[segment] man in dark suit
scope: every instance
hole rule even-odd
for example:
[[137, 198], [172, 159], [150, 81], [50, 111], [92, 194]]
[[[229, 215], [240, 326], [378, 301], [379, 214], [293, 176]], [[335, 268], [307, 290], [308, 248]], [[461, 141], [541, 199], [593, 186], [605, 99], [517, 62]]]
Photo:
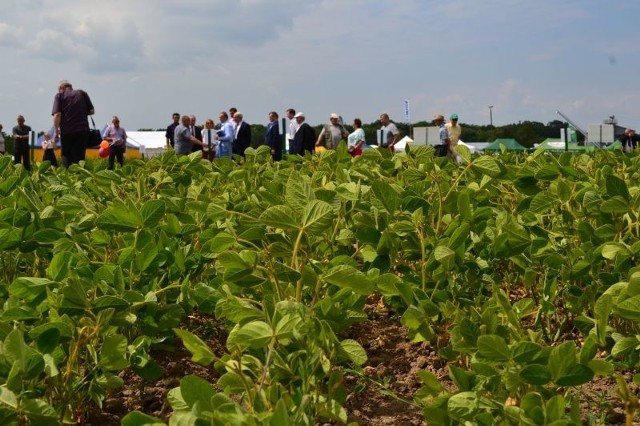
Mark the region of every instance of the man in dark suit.
[[235, 138], [233, 142], [233, 154], [239, 155], [243, 157], [245, 156], [245, 151], [251, 144], [251, 129], [249, 124], [243, 121], [243, 114], [240, 112], [235, 112], [233, 116], [233, 121], [236, 123], [235, 128]]
[[[202, 142], [203, 139], [201, 129], [200, 127], [196, 125], [196, 116], [192, 114], [193, 115], [189, 115], [190, 121], [190, 129], [192, 136], [196, 138], [198, 141]], [[192, 147], [192, 152], [201, 151], [202, 151], [202, 146], [200, 145], [193, 144]]]
[[638, 142], [640, 139], [633, 129], [627, 128], [624, 133], [619, 139], [622, 145], [624, 152], [631, 152], [637, 148]]
[[282, 156], [282, 143], [280, 137], [278, 119], [279, 118], [277, 112], [273, 111], [269, 113], [269, 123], [265, 135], [265, 144], [271, 148], [271, 153], [273, 161], [280, 161]]
[[292, 146], [290, 148], [289, 152], [294, 155], [296, 154], [304, 156], [306, 151], [307, 151], [313, 154], [316, 140], [315, 131], [309, 124], [305, 122], [305, 115], [301, 112], [297, 112], [294, 117], [299, 127], [295, 134]]

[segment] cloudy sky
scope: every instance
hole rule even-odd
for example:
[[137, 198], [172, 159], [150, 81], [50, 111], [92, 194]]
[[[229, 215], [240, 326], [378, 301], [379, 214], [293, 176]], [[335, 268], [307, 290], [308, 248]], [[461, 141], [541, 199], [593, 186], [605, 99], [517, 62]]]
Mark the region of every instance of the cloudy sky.
[[349, 122], [358, 116], [366, 123], [375, 121], [383, 111], [397, 121], [404, 121], [404, 99], [410, 100], [411, 121], [430, 120], [435, 113], [459, 113], [461, 123], [489, 124], [489, 105], [493, 106], [493, 124], [502, 125], [527, 120], [546, 123], [558, 118], [557, 109], [582, 126], [598, 123], [614, 113], [622, 126], [640, 127], [640, 0], [297, 0], [293, 1], [271, 0], [3, 0], [0, 21], [0, 121], [8, 132], [20, 113], [36, 131], [49, 127], [52, 102], [59, 80], [67, 79], [90, 94], [96, 108], [96, 122], [103, 125], [116, 113], [127, 130], [166, 127], [174, 111], [197, 114], [199, 123], [234, 105], [242, 111], [248, 122], [266, 124], [268, 111], [275, 110], [282, 115], [289, 106], [305, 113], [310, 124], [324, 123], [332, 111], [340, 114]]

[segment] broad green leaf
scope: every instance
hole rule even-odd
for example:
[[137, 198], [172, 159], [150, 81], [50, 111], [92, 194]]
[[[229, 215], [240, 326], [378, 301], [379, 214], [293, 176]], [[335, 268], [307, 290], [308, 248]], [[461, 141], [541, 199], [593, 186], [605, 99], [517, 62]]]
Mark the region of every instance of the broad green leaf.
[[636, 321], [640, 321], [640, 294], [623, 300], [614, 305], [614, 310], [620, 317]]
[[129, 413], [122, 419], [121, 426], [166, 426], [166, 424], [159, 419], [148, 415], [139, 411], [134, 411]]
[[50, 278], [55, 281], [60, 281], [65, 278], [69, 275], [69, 271], [70, 263], [73, 257], [73, 254], [67, 251], [62, 251], [55, 254], [52, 259], [47, 269], [47, 273]]
[[203, 252], [208, 252], [215, 255], [218, 255], [233, 247], [236, 241], [236, 237], [233, 235], [225, 231], [222, 231], [206, 242], [203, 246]]
[[215, 360], [215, 355], [208, 345], [197, 336], [189, 331], [176, 328], [172, 329], [178, 337], [182, 339], [184, 345], [192, 354], [191, 360], [196, 363], [207, 366]]
[[594, 372], [588, 367], [584, 365], [575, 363], [577, 364], [572, 365], [568, 370], [564, 371], [562, 375], [558, 377], [553, 381], [559, 386], [576, 386], [584, 384], [590, 382], [594, 376]]
[[25, 379], [36, 377], [44, 371], [44, 361], [42, 355], [25, 343], [22, 331], [18, 329], [13, 329], [7, 336], [3, 345], [3, 351], [5, 358], [12, 364], [17, 362]]
[[326, 282], [337, 286], [341, 288], [348, 288], [358, 294], [367, 295], [373, 291], [374, 285], [367, 277], [366, 275], [355, 268], [347, 265], [341, 265], [332, 268], [322, 275], [322, 280]]
[[243, 325], [238, 324], [230, 331], [227, 341], [227, 345], [229, 348], [238, 347], [242, 349], [251, 348], [256, 349], [266, 347], [273, 337], [274, 333], [270, 325], [262, 321], [252, 321]]
[[626, 201], [630, 201], [630, 196], [626, 182], [618, 176], [609, 173], [606, 177], [606, 186], [607, 194], [611, 197], [619, 196]]
[[609, 213], [625, 214], [629, 211], [630, 207], [627, 201], [623, 197], [619, 196], [615, 196], [605, 201], [601, 204], [600, 208], [602, 212]]
[[363, 365], [367, 360], [367, 354], [363, 347], [356, 341], [351, 339], [346, 339], [342, 341], [341, 340], [340, 345], [342, 349], [351, 361], [355, 364], [359, 366]]
[[501, 172], [500, 168], [497, 162], [494, 158], [485, 155], [478, 158], [474, 160], [472, 164], [472, 168], [481, 173], [487, 175], [491, 177], [497, 177]]
[[304, 208], [302, 220], [302, 227], [309, 233], [315, 235], [319, 234], [329, 227], [333, 224], [334, 214], [333, 208], [326, 202], [318, 200], [311, 200]]
[[504, 339], [496, 335], [483, 335], [478, 337], [477, 342], [478, 351], [477, 356], [490, 361], [499, 362], [505, 362], [509, 360], [511, 356], [511, 353]]
[[611, 350], [611, 356], [615, 357], [619, 357], [623, 356], [629, 352], [636, 349], [640, 344], [640, 340], [635, 336], [633, 337], [626, 337], [616, 341], [616, 342]]
[[211, 383], [199, 377], [192, 375], [187, 375], [180, 380], [180, 391], [183, 398], [187, 405], [193, 410], [195, 405], [197, 404], [197, 408], [200, 412], [205, 411], [212, 412], [214, 408], [211, 403], [211, 399], [216, 393]]
[[450, 269], [453, 265], [454, 259], [455, 261], [456, 252], [452, 250], [446, 246], [439, 246], [433, 251], [433, 255], [437, 261], [441, 263], [446, 269]]
[[119, 207], [111, 206], [107, 207], [103, 213], [96, 219], [96, 226], [101, 229], [112, 231], [125, 232], [134, 232], [139, 227], [143, 225], [138, 219], [138, 215], [128, 209], [123, 205], [117, 206]]
[[469, 148], [467, 146], [459, 144], [455, 147], [455, 151], [460, 158], [466, 163], [472, 162], [471, 161], [471, 152]]
[[21, 411], [30, 419], [33, 424], [48, 425], [54, 425], [58, 424], [57, 419], [57, 414], [54, 408], [45, 402], [39, 399], [30, 399], [28, 398], [21, 401]]
[[303, 211], [307, 204], [308, 200], [314, 200], [314, 195], [310, 186], [304, 177], [299, 172], [292, 172], [287, 181], [285, 189], [285, 195], [286, 205], [295, 211]]
[[13, 409], [17, 409], [18, 405], [18, 401], [16, 395], [3, 384], [0, 388], [0, 403], [4, 404]]
[[532, 361], [542, 351], [542, 347], [538, 344], [528, 341], [521, 341], [515, 343], [511, 348], [511, 355], [514, 360], [519, 363], [528, 363]]
[[551, 374], [549, 370], [546, 366], [538, 364], [529, 364], [522, 369], [519, 374], [520, 378], [524, 381], [529, 384], [535, 385], [542, 386], [548, 383], [551, 379]]
[[396, 190], [390, 185], [388, 183], [381, 180], [375, 180], [372, 184], [372, 189], [376, 197], [382, 204], [389, 214], [393, 214], [397, 210], [399, 202], [399, 196]]
[[269, 426], [287, 426], [292, 425], [288, 412], [286, 404], [283, 399], [279, 399], [277, 403], [276, 402], [276, 407], [273, 414], [269, 420]]
[[22, 299], [31, 300], [39, 296], [46, 291], [47, 287], [55, 285], [55, 282], [47, 278], [27, 277], [17, 277], [9, 287], [9, 293], [13, 296]]
[[531, 212], [539, 214], [543, 214], [550, 210], [553, 205], [554, 199], [550, 196], [543, 192], [541, 192], [533, 196], [529, 208]]
[[553, 348], [548, 359], [548, 367], [554, 380], [567, 375], [577, 364], [577, 350], [575, 344], [572, 342], [568, 341]]
[[449, 248], [454, 250], [464, 244], [468, 240], [470, 233], [471, 228], [468, 222], [463, 222], [457, 227], [449, 239], [448, 246]]
[[602, 256], [607, 259], [614, 260], [619, 253], [626, 254], [630, 254], [628, 249], [620, 243], [607, 243], [602, 246]]
[[145, 202], [140, 211], [143, 221], [144, 226], [150, 228], [156, 227], [164, 215], [166, 210], [166, 203], [161, 199], [153, 199]]
[[457, 204], [458, 212], [462, 218], [466, 221], [471, 221], [473, 218], [473, 205], [471, 201], [471, 197], [470, 190], [466, 189], [467, 190], [461, 190], [459, 194], [458, 193]]
[[264, 223], [265, 225], [277, 228], [288, 229], [295, 229], [299, 228], [299, 224], [296, 220], [297, 215], [294, 212], [290, 207], [283, 205], [277, 205], [267, 208], [260, 216], [260, 221]]
[[557, 166], [553, 163], [549, 163], [540, 168], [535, 174], [535, 178], [539, 180], [549, 181], [553, 181], [559, 176], [560, 172]]
[[116, 334], [105, 337], [100, 353], [99, 365], [103, 368], [110, 371], [118, 371], [123, 370], [129, 366], [129, 362], [126, 357], [127, 355], [127, 347], [128, 343], [126, 337], [122, 335]]
[[438, 395], [442, 392], [446, 390], [440, 381], [440, 379], [433, 373], [427, 370], [419, 370], [416, 374], [420, 380], [425, 384], [421, 389], [429, 395], [434, 396]]
[[252, 273], [253, 271], [253, 266], [247, 263], [243, 257], [238, 253], [234, 251], [226, 251], [219, 254], [218, 259], [219, 264], [222, 266], [224, 274], [224, 279], [229, 281], [234, 282]]
[[630, 296], [633, 296], [640, 295], [640, 271], [636, 271], [631, 274], [629, 281], [626, 291]]

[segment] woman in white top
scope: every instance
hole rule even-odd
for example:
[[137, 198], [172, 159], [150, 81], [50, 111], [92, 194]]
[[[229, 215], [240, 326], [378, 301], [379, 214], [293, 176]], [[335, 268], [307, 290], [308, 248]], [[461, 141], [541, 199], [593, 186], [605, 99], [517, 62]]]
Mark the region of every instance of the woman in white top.
[[362, 127], [362, 121], [358, 118], [353, 119], [353, 125], [354, 131], [348, 135], [348, 140], [347, 138], [348, 146], [348, 151], [353, 157], [358, 156], [362, 154], [362, 148], [365, 143], [365, 133]]
[[51, 133], [48, 131], [44, 133], [44, 139], [42, 142], [42, 148], [44, 153], [43, 156], [43, 161], [49, 161], [53, 167], [58, 167], [57, 160], [55, 154], [56, 143], [51, 137]]
[[205, 126], [202, 130], [203, 145], [202, 150], [202, 157], [211, 161], [215, 158], [216, 147], [219, 142], [215, 139], [216, 133], [214, 120], [209, 118], [205, 122]]

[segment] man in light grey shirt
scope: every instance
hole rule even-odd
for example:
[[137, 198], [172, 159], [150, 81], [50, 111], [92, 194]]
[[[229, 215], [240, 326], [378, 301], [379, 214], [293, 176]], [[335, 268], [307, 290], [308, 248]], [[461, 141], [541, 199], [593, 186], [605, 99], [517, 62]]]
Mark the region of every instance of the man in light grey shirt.
[[175, 128], [174, 137], [174, 148], [177, 155], [189, 155], [192, 151], [192, 146], [195, 145], [203, 146], [203, 143], [193, 136], [190, 128], [191, 118], [187, 115], [183, 115], [181, 118], [181, 123]]

